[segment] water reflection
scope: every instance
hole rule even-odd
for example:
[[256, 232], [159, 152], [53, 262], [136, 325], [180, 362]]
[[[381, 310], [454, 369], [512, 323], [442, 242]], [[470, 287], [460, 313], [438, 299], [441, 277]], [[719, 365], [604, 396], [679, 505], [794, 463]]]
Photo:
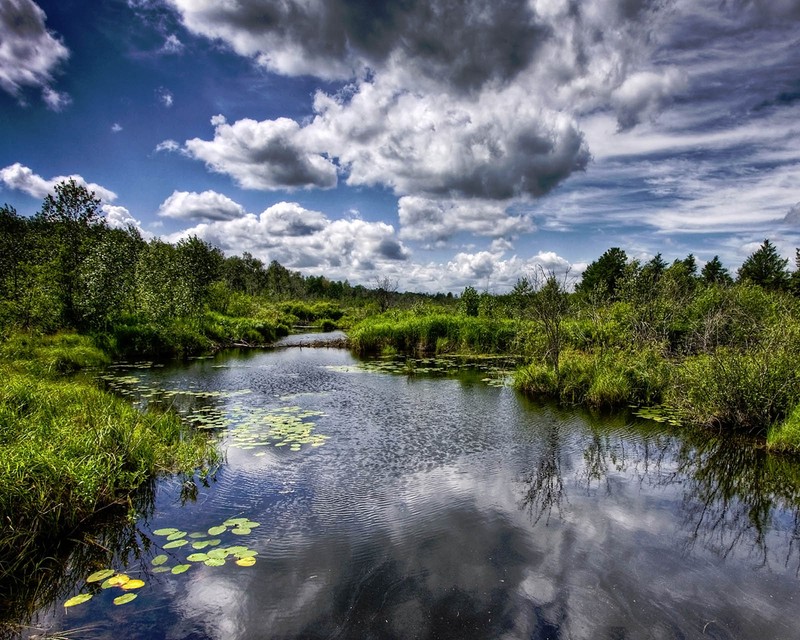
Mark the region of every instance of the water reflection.
[[[485, 372], [407, 375], [384, 366], [365, 371], [345, 351], [300, 349], [194, 362], [187, 367], [141, 372], [138, 385], [141, 402], [170, 402], [188, 417], [202, 411], [222, 421], [237, 421], [245, 414], [268, 416], [291, 405], [316, 413], [319, 431], [331, 437], [320, 448], [228, 448], [228, 463], [210, 485], [159, 484], [153, 515], [138, 521], [137, 552], [127, 551], [128, 565], [148, 575], [148, 590], [128, 612], [97, 602], [66, 615], [57, 607], [39, 616], [55, 628], [102, 623], [90, 637], [176, 638], [710, 638], [791, 637], [800, 622], [796, 609], [800, 475], [797, 463], [752, 447], [621, 416], [596, 415], [528, 402], [508, 389], [484, 384]], [[251, 568], [194, 566], [184, 576], [150, 575], [149, 561], [162, 543], [148, 531], [167, 526], [203, 531], [235, 513], [263, 523], [244, 543], [259, 552], [258, 562]], [[153, 387], [182, 392], [170, 395], [153, 393]]]

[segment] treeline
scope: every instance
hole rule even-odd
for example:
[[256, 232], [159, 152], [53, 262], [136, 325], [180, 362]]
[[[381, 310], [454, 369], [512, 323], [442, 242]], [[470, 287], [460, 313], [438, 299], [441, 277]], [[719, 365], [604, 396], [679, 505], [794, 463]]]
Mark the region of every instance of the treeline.
[[249, 254], [225, 257], [220, 250], [193, 236], [174, 245], [155, 238], [146, 242], [136, 228], [118, 229], [107, 226], [99, 198], [82, 186], [71, 180], [58, 184], [33, 217], [21, 216], [9, 205], [0, 206], [0, 334], [14, 329], [35, 330], [48, 334], [65, 328], [101, 337], [110, 351], [144, 354], [170, 354], [202, 350], [213, 344], [266, 343], [285, 333], [292, 324], [315, 324], [330, 330], [343, 316], [342, 306], [371, 307], [379, 311], [403, 296], [417, 298], [416, 294], [398, 294], [389, 279], [377, 281], [374, 289], [316, 276], [304, 276], [273, 261], [268, 265]]
[[660, 255], [645, 263], [631, 259], [619, 248], [611, 248], [589, 266], [574, 287], [566, 278], [543, 270], [520, 278], [509, 294], [496, 296], [467, 287], [460, 296], [457, 315], [434, 305], [420, 306], [412, 313], [398, 310], [364, 320], [350, 331], [351, 344], [363, 354], [384, 351], [513, 353], [523, 359], [514, 381], [526, 393], [557, 398], [562, 402], [601, 407], [655, 407], [659, 418], [747, 432], [764, 438], [775, 448], [800, 446], [800, 271], [791, 271], [768, 239], [758, 250], [748, 257], [734, 278], [716, 257], [700, 270], [693, 256], [667, 264]]

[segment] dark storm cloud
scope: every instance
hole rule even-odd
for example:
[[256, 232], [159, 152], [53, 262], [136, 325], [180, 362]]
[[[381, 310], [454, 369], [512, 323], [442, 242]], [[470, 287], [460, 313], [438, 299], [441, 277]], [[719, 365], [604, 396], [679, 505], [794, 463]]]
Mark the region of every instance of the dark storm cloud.
[[[266, 0], [243, 0], [234, 4], [214, 4], [193, 0], [168, 0], [181, 11], [188, 28], [205, 36], [226, 38], [240, 54], [265, 56], [264, 61], [278, 71], [291, 73], [300, 72], [318, 74], [325, 69], [330, 76], [347, 77], [364, 66], [381, 67], [397, 51], [420, 73], [463, 90], [475, 89], [490, 80], [508, 81], [529, 65], [539, 46], [548, 36], [549, 28], [538, 21], [526, 0], [495, 0], [489, 3], [479, 0], [341, 0], [306, 2], [295, 0], [279, 3]], [[305, 59], [284, 60], [280, 55], [281, 48], [301, 52]]]
[[49, 105], [55, 109], [65, 101], [65, 97], [52, 90], [49, 86], [52, 80], [52, 75], [57, 66], [69, 56], [69, 52], [59, 39], [55, 38], [45, 27], [45, 14], [39, 6], [31, 0], [1, 0], [0, 5], [0, 88], [17, 97], [23, 87], [41, 87], [44, 91], [44, 98]]

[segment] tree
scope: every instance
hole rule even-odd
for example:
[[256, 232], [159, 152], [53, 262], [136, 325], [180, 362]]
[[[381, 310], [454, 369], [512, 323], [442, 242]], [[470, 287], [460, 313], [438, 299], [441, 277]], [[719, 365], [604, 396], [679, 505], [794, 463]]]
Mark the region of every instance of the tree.
[[602, 290], [612, 299], [616, 298], [619, 286], [625, 275], [627, 260], [627, 255], [622, 249], [616, 247], [608, 249], [598, 260], [591, 263], [584, 272], [581, 280], [576, 287], [576, 291], [582, 294], [588, 294], [596, 290]]
[[533, 281], [536, 292], [532, 299], [530, 309], [533, 316], [540, 324], [545, 338], [545, 361], [554, 368], [557, 380], [560, 375], [559, 369], [560, 355], [565, 337], [564, 333], [563, 322], [570, 309], [570, 301], [566, 285], [567, 272], [563, 280], [559, 280], [553, 271], [546, 271], [540, 265], [534, 276]]
[[722, 264], [718, 256], [716, 254], [711, 260], [706, 263], [701, 271], [701, 279], [707, 284], [714, 284], [725, 285], [732, 284], [733, 281], [727, 269]]
[[760, 248], [747, 258], [738, 271], [738, 280], [750, 282], [768, 290], [784, 290], [788, 289], [790, 278], [787, 268], [788, 259], [781, 258], [775, 247], [769, 240], [765, 239]]
[[81, 267], [89, 253], [92, 245], [107, 228], [105, 220], [101, 213], [101, 200], [95, 197], [94, 193], [72, 179], [56, 184], [53, 194], [46, 195], [41, 210], [35, 215], [35, 221], [41, 232], [46, 256], [53, 269], [53, 277], [56, 282], [62, 307], [63, 322], [68, 326], [78, 326], [80, 319], [76, 304], [76, 298]]
[[27, 219], [19, 216], [14, 208], [6, 204], [0, 208], [0, 295], [16, 301], [20, 293], [21, 276], [24, 263], [27, 259], [28, 229]]
[[378, 301], [379, 307], [381, 313], [385, 312], [391, 304], [397, 291], [399, 284], [397, 280], [393, 280], [388, 276], [382, 276], [375, 279], [376, 285], [375, 294]]
[[477, 317], [479, 313], [479, 308], [480, 298], [476, 289], [471, 286], [466, 286], [460, 297], [460, 307], [462, 311], [466, 316]]

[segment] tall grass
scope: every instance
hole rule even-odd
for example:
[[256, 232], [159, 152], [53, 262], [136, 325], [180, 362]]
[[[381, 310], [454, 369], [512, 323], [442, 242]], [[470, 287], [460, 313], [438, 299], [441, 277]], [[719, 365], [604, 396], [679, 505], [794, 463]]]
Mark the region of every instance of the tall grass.
[[88, 379], [58, 375], [59, 370], [74, 368], [81, 364], [106, 362], [106, 357], [86, 338], [64, 335], [45, 338], [17, 335], [0, 345], [0, 404], [0, 575], [12, 573], [37, 560], [34, 550], [66, 536], [88, 518], [110, 505], [126, 502], [131, 493], [161, 473], [180, 471], [188, 472], [217, 462], [218, 453], [206, 436], [192, 433], [174, 414], [140, 413], [126, 401], [97, 388]]
[[357, 324], [348, 334], [353, 349], [362, 354], [376, 354], [388, 349], [408, 353], [450, 353], [454, 352], [503, 353], [509, 350], [516, 336], [516, 323], [510, 320], [499, 320], [442, 313], [432, 313], [425, 315], [418, 315], [413, 312], [389, 312], [391, 313], [368, 318]]

